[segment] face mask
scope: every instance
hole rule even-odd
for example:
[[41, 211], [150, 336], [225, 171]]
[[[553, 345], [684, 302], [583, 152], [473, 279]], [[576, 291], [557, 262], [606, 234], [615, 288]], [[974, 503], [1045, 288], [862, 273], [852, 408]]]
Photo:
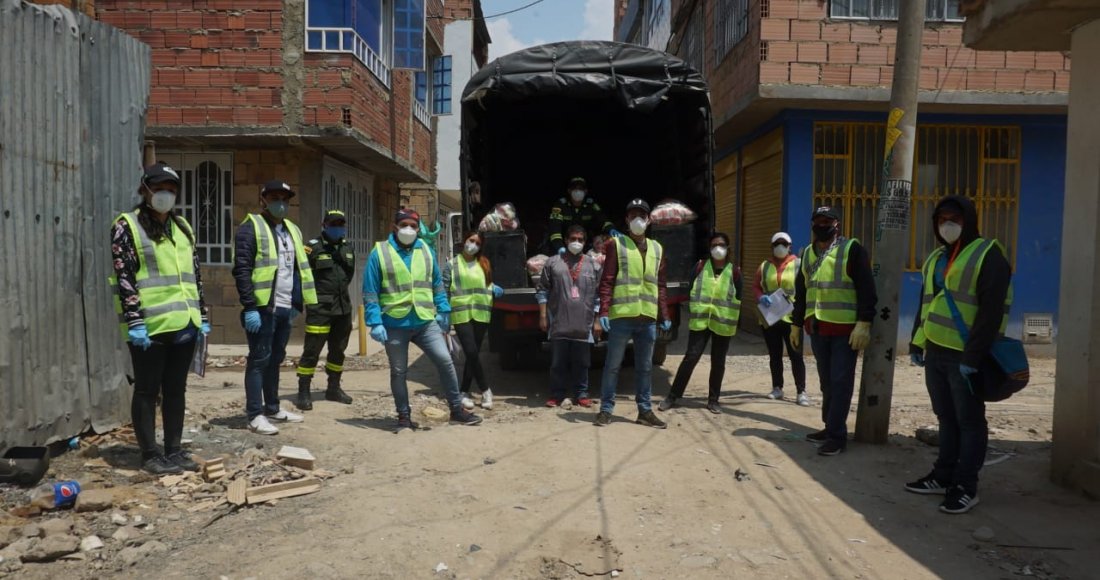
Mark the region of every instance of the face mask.
[[583, 190], [572, 190], [570, 193], [571, 197], [574, 202], [580, 202], [584, 200], [586, 196], [586, 192]]
[[773, 247], [773, 254], [776, 258], [781, 259], [786, 258], [789, 254], [790, 250], [788, 246], [784, 245], [778, 245]]
[[469, 242], [465, 244], [465, 253], [472, 256], [476, 254], [480, 250], [478, 243]]
[[287, 201], [273, 201], [267, 203], [267, 209], [271, 216], [277, 219], [282, 219], [286, 217], [289, 207]]
[[346, 234], [346, 226], [328, 226], [324, 228], [324, 232], [327, 237], [332, 240], [341, 240], [345, 238]]
[[170, 191], [162, 190], [153, 193], [150, 203], [150, 206], [156, 211], [160, 213], [167, 213], [173, 209], [176, 201], [176, 194]]
[[398, 241], [402, 244], [408, 246], [412, 244], [417, 238], [418, 233], [416, 229], [412, 227], [399, 228], [397, 235]]
[[724, 246], [716, 246], [711, 248], [711, 256], [716, 260], [720, 261], [725, 259], [728, 253], [728, 248]]
[[939, 235], [949, 244], [954, 244], [961, 236], [963, 230], [963, 226], [954, 222], [945, 222], [939, 226]]
[[584, 246], [583, 242], [573, 241], [568, 243], [567, 247], [570, 252], [575, 255], [580, 254]]
[[831, 241], [836, 233], [837, 229], [835, 226], [830, 225], [826, 226], [814, 226], [813, 229], [815, 240], [819, 242], [824, 242]]
[[637, 236], [641, 236], [645, 233], [648, 223], [647, 219], [640, 217], [636, 217], [629, 223], [630, 227], [631, 233]]

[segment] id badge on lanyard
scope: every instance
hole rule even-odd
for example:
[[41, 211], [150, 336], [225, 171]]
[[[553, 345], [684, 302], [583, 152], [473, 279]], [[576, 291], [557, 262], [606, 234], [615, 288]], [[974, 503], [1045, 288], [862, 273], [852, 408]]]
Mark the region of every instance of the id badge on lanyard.
[[582, 266], [584, 262], [584, 257], [583, 254], [574, 267], [570, 269], [570, 276], [572, 283], [570, 290], [570, 300], [579, 300], [580, 298], [579, 290], [577, 283]]

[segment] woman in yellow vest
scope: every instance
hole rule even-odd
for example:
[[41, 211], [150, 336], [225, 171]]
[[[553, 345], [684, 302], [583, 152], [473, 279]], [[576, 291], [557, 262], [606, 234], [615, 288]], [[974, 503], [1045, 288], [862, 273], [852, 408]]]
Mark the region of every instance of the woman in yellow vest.
[[736, 332], [739, 318], [742, 281], [740, 269], [728, 261], [729, 237], [723, 233], [713, 233], [709, 239], [710, 258], [698, 262], [691, 287], [689, 306], [690, 318], [687, 350], [674, 378], [669, 394], [660, 404], [659, 409], [665, 411], [671, 409], [684, 394], [688, 382], [709, 341], [711, 345], [711, 366], [707, 410], [718, 415], [721, 411], [718, 401], [725, 369], [725, 362], [731, 340]]
[[[912, 493], [946, 495], [939, 510], [951, 514], [966, 513], [978, 503], [977, 485], [979, 472], [984, 462], [988, 441], [988, 434], [984, 400], [972, 391], [969, 381], [989, 353], [994, 341], [1005, 331], [1011, 299], [1011, 268], [998, 241], [980, 238], [976, 208], [966, 197], [949, 196], [943, 199], [933, 211], [933, 230], [941, 245], [930, 254], [924, 266], [920, 309], [914, 327], [910, 356], [913, 363], [926, 368], [926, 384], [933, 410], [938, 418], [940, 442], [937, 459], [929, 475], [904, 485]], [[948, 291], [968, 332], [964, 340], [945, 295]]]
[[[769, 327], [761, 316], [763, 335], [768, 351], [773, 387], [768, 397], [775, 400], [782, 400], [784, 381], [783, 372], [783, 352], [785, 347], [790, 360], [796, 388], [796, 403], [801, 406], [809, 406], [810, 402], [805, 392], [806, 378], [806, 369], [801, 346], [795, 347], [791, 339], [791, 315], [786, 316]], [[802, 261], [791, 252], [792, 240], [786, 232], [778, 232], [771, 238], [772, 256], [763, 262], [757, 270], [754, 282], [754, 292], [757, 303], [767, 307], [771, 306], [773, 294], [782, 288], [787, 300], [793, 302], [795, 295], [795, 281]], [[801, 333], [800, 327], [796, 332]]]
[[[113, 279], [124, 337], [128, 340], [134, 374], [134, 388], [131, 411], [135, 434], [142, 454], [142, 469], [156, 475], [181, 473], [185, 470], [197, 471], [198, 466], [181, 446], [184, 421], [186, 381], [199, 332], [206, 336], [210, 331], [192, 230], [185, 219], [173, 212], [180, 186], [179, 175], [169, 166], [159, 163], [146, 168], [139, 193], [142, 200], [135, 209], [118, 217], [112, 232]], [[161, 398], [164, 438], [163, 454], [157, 445], [155, 435], [157, 397]]]
[[503, 289], [492, 282], [491, 266], [488, 259], [482, 255], [484, 240], [479, 232], [473, 231], [465, 235], [461, 254], [454, 257], [443, 273], [443, 282], [448, 291], [451, 308], [451, 321], [465, 357], [461, 383], [462, 403], [465, 409], [474, 409], [474, 402], [469, 396], [471, 385], [475, 379], [482, 393], [482, 408], [492, 409], [492, 392], [486, 380], [479, 356], [481, 345], [488, 330], [494, 298], [503, 295]]

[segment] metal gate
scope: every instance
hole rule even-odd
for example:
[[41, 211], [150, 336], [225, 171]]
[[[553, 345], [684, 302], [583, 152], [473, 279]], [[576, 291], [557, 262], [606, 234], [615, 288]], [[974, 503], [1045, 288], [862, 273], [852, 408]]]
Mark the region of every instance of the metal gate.
[[[741, 228], [742, 247], [741, 264], [744, 278], [751, 280], [757, 267], [771, 255], [770, 238], [780, 228], [782, 204], [783, 133], [780, 128], [745, 147], [743, 154], [744, 203]], [[749, 299], [749, 292], [743, 291], [741, 328], [757, 330], [759, 318], [755, 300]], [[750, 288], [751, 282], [743, 287]]]

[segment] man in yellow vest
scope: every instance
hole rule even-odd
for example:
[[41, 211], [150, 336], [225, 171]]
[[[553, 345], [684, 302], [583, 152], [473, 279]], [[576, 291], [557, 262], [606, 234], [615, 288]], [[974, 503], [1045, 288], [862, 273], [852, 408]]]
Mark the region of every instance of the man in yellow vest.
[[858, 354], [870, 343], [870, 326], [876, 312], [877, 294], [867, 251], [854, 239], [847, 239], [840, 234], [838, 213], [832, 207], [819, 207], [812, 214], [814, 242], [804, 250], [796, 282], [796, 294], [790, 339], [796, 348], [801, 344], [802, 327], [810, 336], [823, 395], [822, 418], [826, 429], [807, 435], [807, 440], [819, 444], [818, 453], [825, 456], [834, 456], [844, 451], [847, 443], [847, 418], [853, 394]]
[[630, 236], [615, 237], [605, 245], [605, 260], [599, 286], [600, 302], [599, 324], [608, 336], [606, 359], [602, 377], [600, 410], [595, 419], [596, 427], [610, 424], [620, 369], [628, 342], [633, 340], [635, 363], [635, 399], [639, 413], [635, 423], [661, 429], [668, 427], [651, 409], [651, 390], [652, 358], [658, 326], [664, 331], [672, 329], [667, 307], [666, 260], [661, 244], [645, 236], [649, 221], [650, 205], [642, 199], [634, 199], [627, 206], [625, 214]]
[[[769, 361], [772, 378], [772, 390], [767, 397], [774, 400], [782, 400], [784, 383], [783, 368], [783, 352], [785, 347], [790, 360], [796, 389], [796, 403], [801, 406], [810, 406], [810, 401], [805, 391], [806, 377], [806, 369], [801, 344], [796, 348], [790, 338], [792, 329], [791, 316], [787, 316], [768, 327], [761, 315], [763, 335], [769, 354]], [[795, 296], [795, 282], [801, 263], [799, 257], [791, 252], [792, 240], [786, 232], [778, 232], [771, 238], [772, 254], [758, 268], [754, 283], [754, 292], [757, 303], [770, 308], [775, 293], [782, 289], [787, 300], [793, 301]]]
[[[939, 510], [951, 514], [967, 513], [978, 503], [977, 485], [979, 472], [984, 462], [988, 441], [984, 400], [973, 391], [970, 382], [998, 337], [1003, 335], [1011, 302], [1011, 268], [999, 242], [980, 237], [976, 208], [966, 197], [949, 196], [943, 199], [933, 211], [933, 230], [941, 245], [930, 254], [924, 265], [920, 309], [914, 327], [910, 356], [913, 363], [926, 368], [926, 384], [939, 425], [940, 445], [937, 459], [929, 475], [905, 485], [906, 490], [920, 494], [942, 494], [946, 496]], [[961, 332], [954, 309], [967, 331], [965, 335]]]
[[371, 329], [370, 336], [385, 346], [390, 368], [390, 385], [398, 417], [397, 430], [418, 428], [418, 424], [412, 421], [407, 385], [409, 342], [416, 344], [436, 366], [450, 410], [451, 423], [473, 426], [480, 423], [482, 419], [463, 408], [458, 379], [445, 337], [450, 328], [450, 306], [436, 255], [418, 236], [421, 216], [415, 211], [402, 208], [395, 213], [393, 231], [386, 241], [377, 243], [369, 255], [364, 272], [363, 299], [365, 306], [365, 322]]
[[710, 256], [697, 264], [691, 288], [689, 307], [690, 316], [688, 345], [685, 355], [677, 371], [668, 396], [661, 402], [659, 409], [664, 412], [675, 406], [678, 399], [683, 397], [688, 382], [709, 341], [712, 345], [708, 401], [707, 408], [711, 413], [720, 414], [719, 398], [725, 370], [725, 362], [731, 340], [736, 332], [739, 319], [742, 282], [740, 269], [728, 261], [730, 239], [725, 233], [716, 232], [710, 236]]
[[257, 434], [274, 435], [279, 431], [270, 421], [301, 422], [304, 417], [280, 408], [278, 396], [279, 370], [284, 359], [293, 319], [309, 305], [317, 304], [316, 289], [299, 228], [287, 218], [290, 200], [295, 194], [288, 184], [278, 179], [264, 183], [260, 193], [262, 213], [248, 215], [239, 227], [236, 235], [233, 274], [242, 307], [242, 322], [248, 339], [249, 349], [245, 374], [246, 406], [250, 429]]

